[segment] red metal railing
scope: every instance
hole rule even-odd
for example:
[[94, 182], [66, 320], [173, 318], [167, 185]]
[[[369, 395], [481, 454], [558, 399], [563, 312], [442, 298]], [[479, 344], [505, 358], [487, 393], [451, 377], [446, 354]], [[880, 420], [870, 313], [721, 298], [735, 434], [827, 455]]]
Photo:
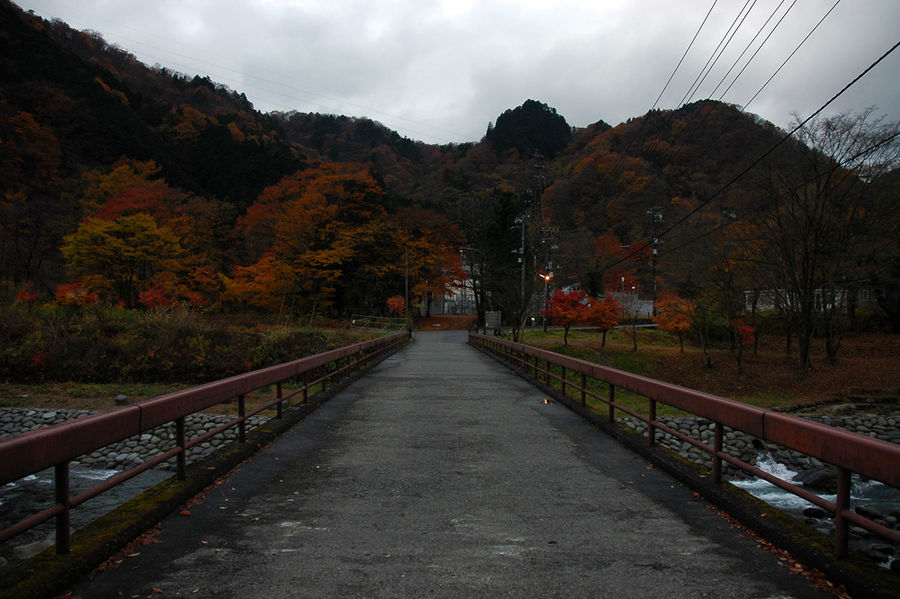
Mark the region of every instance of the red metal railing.
[[[648, 444], [656, 444], [656, 431], [663, 431], [711, 455], [713, 480], [721, 482], [723, 461], [769, 482], [810, 502], [833, 514], [835, 525], [835, 551], [838, 557], [847, 556], [849, 523], [853, 523], [894, 543], [900, 543], [900, 533], [850, 510], [851, 473], [855, 473], [900, 489], [900, 445], [721, 397], [693, 390], [503, 339], [470, 333], [469, 342], [506, 360], [513, 366], [570, 396], [573, 391], [585, 408], [588, 396], [607, 405], [607, 420], [614, 422], [617, 409], [646, 423]], [[745, 432], [765, 441], [772, 442], [831, 464], [838, 469], [837, 499], [832, 502], [724, 452], [723, 439], [725, 426]], [[712, 447], [662, 423], [655, 417], [658, 402], [695, 414], [714, 423], [714, 442]], [[624, 389], [648, 399], [648, 415], [644, 415], [615, 402], [615, 388]], [[604, 397], [591, 386], [592, 380], [608, 384], [608, 395]]]
[[[186, 479], [186, 451], [233, 426], [238, 426], [238, 442], [245, 442], [247, 420], [266, 409], [277, 408], [276, 418], [282, 418], [283, 403], [302, 393], [302, 402], [307, 402], [310, 389], [317, 385], [324, 391], [329, 380], [399, 347], [408, 340], [408, 333], [398, 333], [300, 359], [160, 396], [123, 408], [95, 414], [0, 440], [0, 486], [54, 467], [55, 505], [0, 532], [1, 542], [56, 517], [56, 553], [68, 553], [70, 541], [70, 510], [105, 491], [167, 460], [175, 458], [177, 475], [180, 480]], [[175, 447], [72, 497], [69, 487], [69, 463], [81, 456], [171, 422], [175, 423]], [[238, 402], [238, 416], [220, 427], [189, 439], [185, 435], [185, 417], [236, 398]], [[273, 385], [277, 386], [274, 399], [248, 413], [244, 410], [247, 393]], [[283, 382], [302, 379], [302, 385], [285, 395]]]

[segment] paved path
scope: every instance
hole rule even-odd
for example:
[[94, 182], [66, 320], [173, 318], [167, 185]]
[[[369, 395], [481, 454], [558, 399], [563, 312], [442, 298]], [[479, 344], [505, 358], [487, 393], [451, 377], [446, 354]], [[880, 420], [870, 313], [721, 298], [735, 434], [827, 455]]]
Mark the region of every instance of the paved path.
[[466, 344], [464, 332], [417, 333], [414, 343], [327, 403], [190, 508], [191, 516], [173, 515], [165, 520], [156, 542], [134, 550], [139, 554], [74, 589], [72, 597], [226, 597], [238, 599], [300, 597], [688, 597], [777, 599], [827, 597], [778, 564], [776, 556], [761, 549], [677, 483], [555, 403], [544, 403], [542, 393]]

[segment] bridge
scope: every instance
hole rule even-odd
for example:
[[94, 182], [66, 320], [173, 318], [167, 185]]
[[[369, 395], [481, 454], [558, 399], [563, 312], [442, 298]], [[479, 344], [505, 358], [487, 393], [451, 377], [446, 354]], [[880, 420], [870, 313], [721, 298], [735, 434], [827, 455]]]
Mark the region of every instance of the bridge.
[[[655, 462], [630, 449], [571, 409], [549, 385], [531, 383], [468, 344], [465, 331], [415, 333], [414, 341], [347, 386], [192, 501], [164, 518], [157, 531], [126, 551], [94, 577], [75, 584], [70, 597], [553, 597], [694, 597], [815, 598], [834, 596], [828, 589], [817, 588], [757, 538]], [[872, 580], [873, 588], [892, 590]]]

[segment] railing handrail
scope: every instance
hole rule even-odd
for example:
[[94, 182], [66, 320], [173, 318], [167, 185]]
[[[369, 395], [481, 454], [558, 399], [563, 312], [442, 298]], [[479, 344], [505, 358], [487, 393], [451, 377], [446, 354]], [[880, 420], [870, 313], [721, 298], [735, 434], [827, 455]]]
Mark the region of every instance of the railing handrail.
[[158, 396], [132, 405], [86, 416], [6, 438], [0, 440], [0, 485], [11, 482], [70, 460], [180, 418], [190, 415], [257, 389], [278, 383], [348, 356], [393, 342], [398, 337], [406, 337], [401, 332], [390, 336], [373, 339], [284, 363]]
[[[762, 478], [835, 514], [835, 553], [841, 557], [847, 555], [849, 522], [853, 522], [893, 542], [900, 542], [899, 533], [850, 510], [850, 474], [855, 473], [900, 489], [900, 445], [805, 419], [611, 368], [524, 344], [470, 332], [469, 341], [512, 359], [521, 366], [545, 375], [548, 387], [552, 377], [561, 384], [564, 396], [567, 386], [581, 391], [582, 408], [587, 394], [607, 404], [611, 423], [615, 407], [638, 417], [648, 425], [648, 443], [654, 444], [657, 429], [670, 434], [713, 456], [713, 481], [720, 482], [722, 461]], [[813, 457], [838, 468], [837, 498], [832, 502], [811, 493], [795, 484], [775, 477], [723, 451], [723, 431], [726, 426]], [[715, 444], [711, 447], [669, 427], [656, 418], [656, 401], [697, 415], [714, 423]], [[642, 416], [615, 403], [613, 391], [616, 386], [649, 398], [649, 416]], [[607, 399], [587, 389], [586, 377], [610, 384], [610, 393]], [[579, 373], [583, 376], [580, 385], [568, 380], [566, 371]], [[551, 373], [550, 363], [561, 368], [562, 374]], [[547, 366], [542, 371], [537, 365], [542, 359]], [[521, 355], [534, 360], [533, 365]]]
[[535, 347], [498, 338], [472, 333], [469, 337], [480, 337], [543, 360], [549, 360], [558, 365], [683, 410], [797, 451], [895, 487], [900, 487], [900, 445], [858, 433], [837, 428], [795, 416], [661, 381]]

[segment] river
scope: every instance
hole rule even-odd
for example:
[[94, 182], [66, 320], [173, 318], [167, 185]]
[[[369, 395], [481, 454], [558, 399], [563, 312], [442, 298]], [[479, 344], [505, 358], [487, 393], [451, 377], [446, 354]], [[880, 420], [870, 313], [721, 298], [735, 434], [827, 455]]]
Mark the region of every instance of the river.
[[[762, 479], [732, 480], [731, 483], [790, 515], [803, 519], [820, 531], [830, 535], [833, 533], [833, 521], [829, 518], [815, 519], [804, 516], [804, 510], [815, 506], [811, 503], [776, 486]], [[853, 474], [851, 489], [851, 508], [862, 506], [885, 515], [900, 515], [900, 490], [872, 480], [862, 480]], [[761, 454], [755, 465], [762, 470], [789, 482], [793, 482], [797, 473], [775, 459], [769, 454]], [[851, 535], [851, 544], [856, 548], [887, 559], [879, 564], [889, 568], [894, 558], [900, 559], [900, 555], [894, 556], [884, 556], [872, 550], [873, 546], [890, 545], [886, 541], [882, 541], [876, 537], [860, 538]], [[834, 503], [836, 495], [832, 494], [816, 493], [821, 497]]]

